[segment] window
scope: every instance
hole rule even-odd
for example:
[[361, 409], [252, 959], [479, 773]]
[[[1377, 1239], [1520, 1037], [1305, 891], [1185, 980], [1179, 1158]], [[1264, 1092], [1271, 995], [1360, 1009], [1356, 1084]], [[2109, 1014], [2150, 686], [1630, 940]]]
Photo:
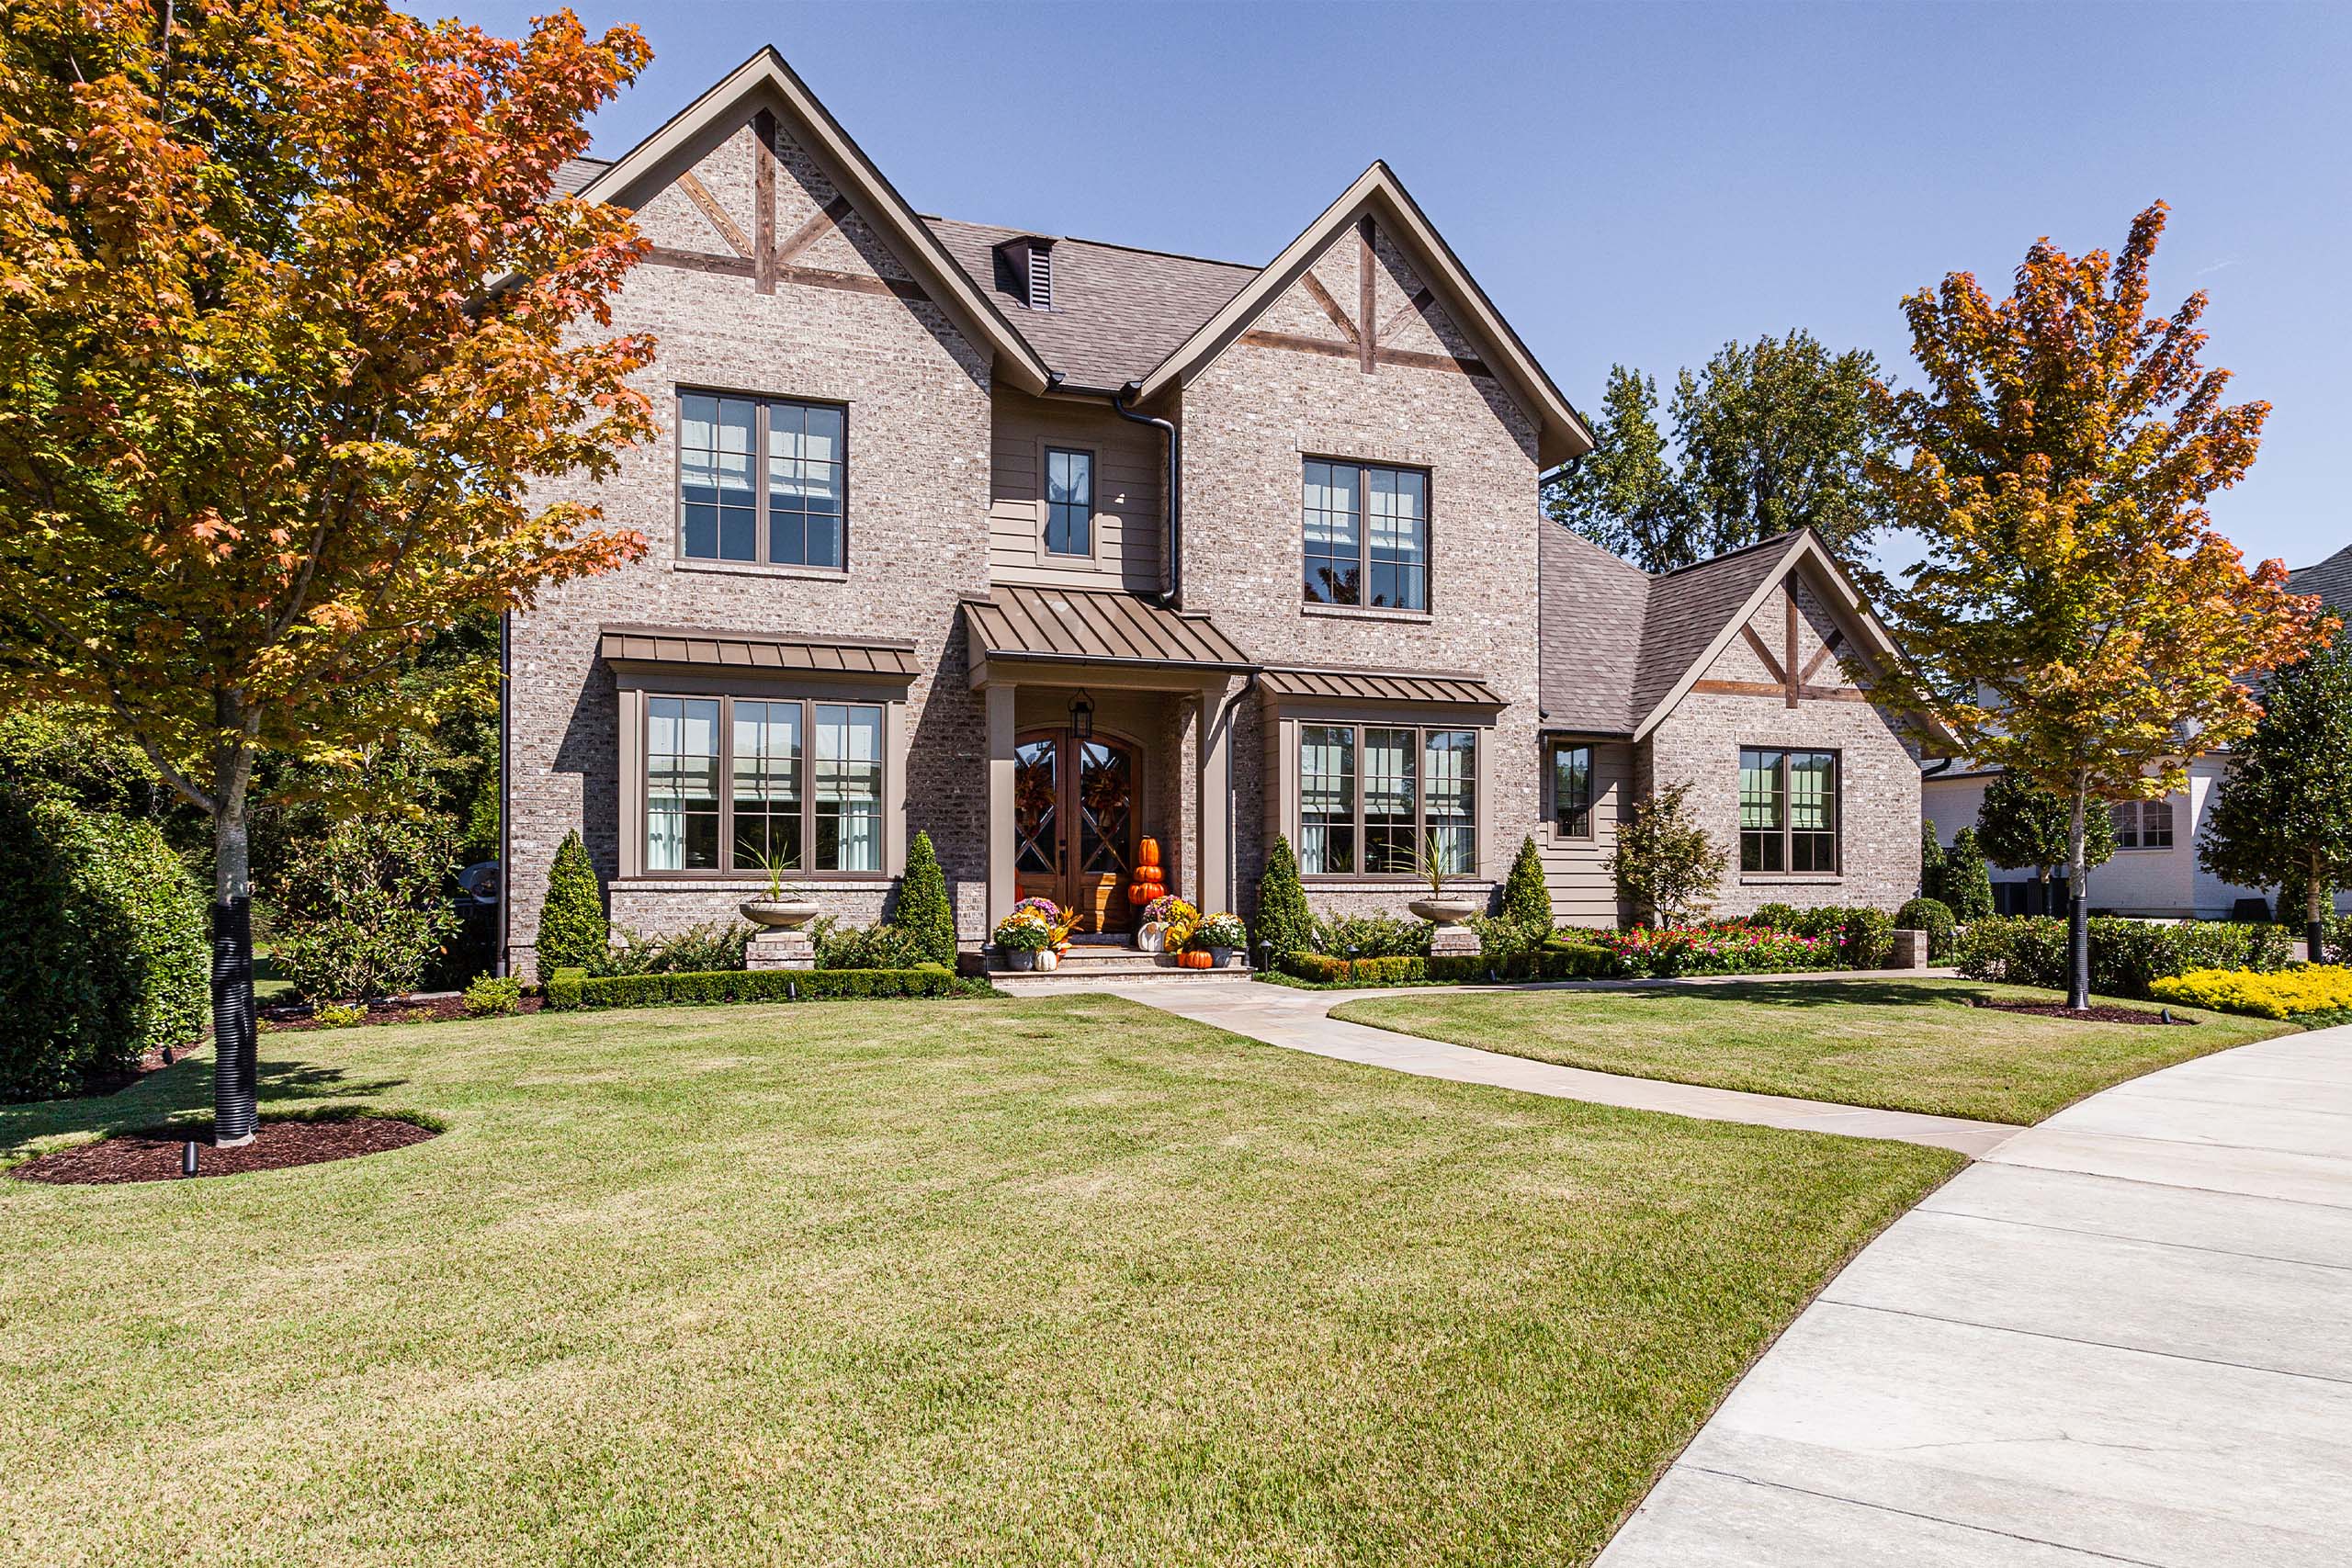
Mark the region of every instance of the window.
[[646, 870], [656, 872], [758, 872], [772, 863], [790, 873], [881, 873], [884, 707], [878, 705], [773, 699], [649, 695], [646, 700]]
[[1418, 874], [1426, 852], [1447, 875], [1473, 875], [1476, 858], [1476, 739], [1474, 730], [1312, 723], [1300, 725], [1300, 863], [1306, 874], [1409, 876]]
[[1047, 554], [1089, 557], [1093, 554], [1091, 532], [1093, 503], [1091, 453], [1050, 448], [1046, 453], [1047, 502], [1045, 544]]
[[679, 442], [682, 552], [687, 558], [842, 568], [845, 561], [845, 410], [832, 405], [688, 393], [681, 394]]
[[1554, 828], [1562, 838], [1592, 839], [1593, 765], [1592, 749], [1589, 746], [1556, 745], [1552, 748], [1550, 775]]
[[2174, 848], [2175, 839], [2171, 801], [2167, 800], [2115, 802], [2110, 807], [2117, 848], [2125, 850]]
[[1426, 611], [1429, 607], [1429, 477], [1423, 471], [1308, 458], [1304, 467], [1304, 597], [1306, 602]]
[[1743, 873], [1837, 874], [1838, 866], [1838, 755], [1834, 752], [1743, 749], [1740, 753], [1741, 869]]

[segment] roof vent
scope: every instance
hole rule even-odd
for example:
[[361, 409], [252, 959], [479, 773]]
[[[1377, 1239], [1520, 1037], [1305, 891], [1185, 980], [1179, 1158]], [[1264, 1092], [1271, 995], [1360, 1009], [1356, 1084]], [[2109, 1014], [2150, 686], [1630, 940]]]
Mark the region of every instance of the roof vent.
[[1052, 249], [1054, 239], [1039, 236], [1023, 236], [1001, 243], [994, 248], [999, 260], [1000, 286], [1019, 297], [1029, 310], [1053, 310]]

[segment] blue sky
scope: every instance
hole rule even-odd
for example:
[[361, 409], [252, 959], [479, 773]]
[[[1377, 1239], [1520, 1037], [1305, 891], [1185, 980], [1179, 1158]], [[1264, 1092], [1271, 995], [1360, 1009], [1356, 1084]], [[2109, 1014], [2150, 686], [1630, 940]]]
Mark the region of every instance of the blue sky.
[[[1804, 326], [1834, 347], [1870, 347], [1899, 376], [1910, 362], [1899, 297], [1957, 269], [2003, 289], [2028, 243], [2045, 232], [2069, 251], [2120, 244], [2133, 212], [2158, 197], [2174, 209], [2155, 277], [2163, 309], [2198, 287], [2211, 292], [2209, 360], [2237, 371], [2233, 395], [2274, 403], [2260, 461], [2214, 513], [2248, 555], [2307, 565], [2352, 541], [2343, 454], [2352, 424], [2352, 6], [1645, 6], [693, 4], [660, 4], [574, 6], [592, 25], [636, 21], [656, 50], [650, 72], [594, 124], [596, 152], [620, 152], [762, 43], [774, 42], [919, 210], [1256, 263], [1272, 256], [1376, 156], [1388, 161], [1574, 401], [1594, 404], [1611, 361], [1669, 377], [1729, 340]], [[542, 4], [459, 6], [463, 18], [513, 34]]]

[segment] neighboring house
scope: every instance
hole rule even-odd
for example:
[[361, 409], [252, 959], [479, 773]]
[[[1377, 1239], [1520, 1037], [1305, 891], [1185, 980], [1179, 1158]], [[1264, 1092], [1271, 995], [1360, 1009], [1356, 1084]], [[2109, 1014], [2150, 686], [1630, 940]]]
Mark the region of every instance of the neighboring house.
[[[2118, 846], [2113, 858], [2089, 874], [2089, 903], [2099, 912], [2145, 918], [2227, 919], [2242, 899], [2267, 898], [2271, 891], [2240, 886], [2213, 876], [2199, 865], [2197, 852], [2218, 787], [2230, 773], [2229, 752], [2221, 750], [2189, 762], [2186, 789], [2156, 801], [2115, 803], [2111, 807]], [[1922, 810], [1946, 845], [1960, 829], [1975, 826], [1992, 771], [1969, 768], [1963, 761], [1931, 761], [1922, 783]], [[2296, 592], [2317, 595], [2332, 606], [2352, 606], [2352, 547], [2316, 565], [2290, 572], [2288, 586]], [[2035, 872], [1993, 869], [1996, 892], [2005, 909], [2025, 913], [2029, 906], [2026, 885], [2035, 881]], [[2338, 895], [2337, 908], [2352, 912], [2352, 894]]]
[[640, 563], [550, 590], [510, 624], [507, 953], [527, 972], [549, 862], [567, 830], [582, 830], [619, 925], [650, 933], [726, 918], [778, 860], [832, 913], [857, 923], [882, 917], [916, 829], [937, 845], [968, 948], [1023, 895], [1046, 894], [1115, 931], [1141, 835], [1159, 840], [1171, 885], [1207, 908], [1246, 907], [1274, 834], [1290, 836], [1318, 909], [1402, 910], [1428, 845], [1465, 893], [1490, 896], [1525, 833], [1543, 838], [1561, 914], [1607, 923], [1618, 915], [1601, 865], [1629, 788], [1690, 777], [1723, 842], [1738, 838], [1744, 750], [1758, 872], [1737, 876], [1725, 901], [1898, 901], [1917, 877], [1917, 769], [1825, 647], [1867, 660], [1883, 642], [1817, 544], [1799, 536], [1654, 581], [1541, 518], [1538, 476], [1590, 447], [1583, 423], [1385, 166], [1375, 164], [1264, 268], [916, 215], [774, 51], [764, 50], [618, 161], [571, 165], [579, 194], [631, 209], [653, 249], [614, 301], [614, 330], [656, 333], [659, 357], [639, 378], [662, 430], [603, 485], [556, 486], [650, 540]]

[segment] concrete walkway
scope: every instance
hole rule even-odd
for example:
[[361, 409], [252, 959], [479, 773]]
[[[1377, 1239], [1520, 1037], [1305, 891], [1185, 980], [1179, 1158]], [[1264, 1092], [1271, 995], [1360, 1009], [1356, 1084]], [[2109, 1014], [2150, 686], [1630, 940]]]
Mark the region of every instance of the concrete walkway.
[[1927, 1144], [1981, 1157], [2020, 1132], [2017, 1126], [1667, 1082], [1554, 1065], [1417, 1037], [1329, 1018], [1329, 1010], [1343, 1001], [1399, 992], [1390, 990], [1311, 991], [1268, 984], [1203, 987], [1163, 981], [1101, 987], [1125, 998], [1269, 1043], [1405, 1072], [1551, 1096], [1706, 1119]]
[[2105, 1091], [2003, 1143], [1864, 1249], [1759, 1360], [1600, 1557], [1599, 1568], [2070, 1568], [2122, 1563], [2179, 1568], [2315, 1568], [2352, 1562], [2352, 1028], [2267, 1041], [2183, 1065]]

